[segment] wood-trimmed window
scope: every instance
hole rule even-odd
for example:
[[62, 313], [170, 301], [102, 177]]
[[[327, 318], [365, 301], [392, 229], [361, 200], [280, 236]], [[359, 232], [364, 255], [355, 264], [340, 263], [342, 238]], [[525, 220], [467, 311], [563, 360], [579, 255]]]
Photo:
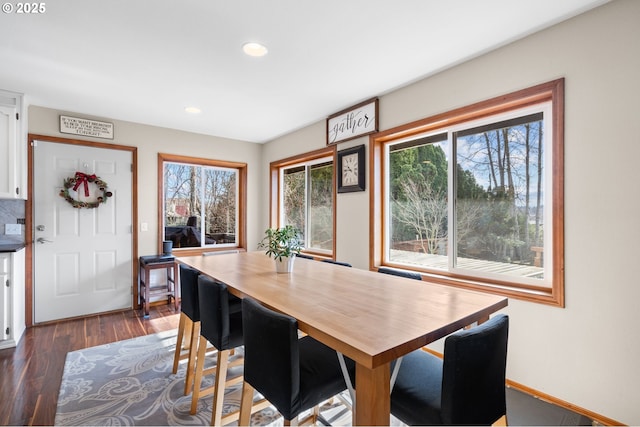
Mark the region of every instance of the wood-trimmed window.
[[425, 279], [450, 285], [501, 294], [511, 297], [564, 307], [564, 78], [400, 126], [371, 136], [371, 220], [370, 264], [372, 269], [388, 266], [420, 272]]
[[158, 223], [159, 249], [161, 254], [162, 240], [169, 240], [173, 242], [174, 251], [182, 255], [194, 255], [206, 252], [235, 249], [246, 249], [246, 199], [247, 165], [243, 163], [216, 160], [159, 153], [158, 158]]
[[319, 258], [332, 257], [335, 252], [335, 204], [336, 200], [335, 189], [335, 146], [331, 146], [322, 149], [276, 161], [270, 163], [270, 227], [281, 227], [285, 225], [294, 225], [302, 231], [303, 239], [303, 252]]

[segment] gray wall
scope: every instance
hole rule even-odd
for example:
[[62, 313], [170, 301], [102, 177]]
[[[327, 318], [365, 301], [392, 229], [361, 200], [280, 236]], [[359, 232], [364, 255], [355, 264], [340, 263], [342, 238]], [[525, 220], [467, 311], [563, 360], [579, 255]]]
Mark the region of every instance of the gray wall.
[[24, 225], [20, 225], [21, 234], [17, 235], [5, 235], [5, 224], [16, 224], [19, 219], [25, 219], [25, 200], [8, 200], [0, 199], [0, 244], [5, 243], [23, 243], [25, 240], [25, 230]]
[[[640, 200], [636, 184], [640, 146], [637, 126], [640, 94], [640, 1], [617, 0], [587, 13], [388, 94], [380, 94], [380, 129], [384, 130], [422, 118], [562, 77], [566, 77], [565, 183], [566, 309], [511, 299], [507, 311], [511, 319], [507, 378], [623, 423], [640, 425], [640, 407], [636, 404], [640, 380], [640, 337], [636, 329], [640, 291], [635, 248], [640, 239]], [[339, 194], [337, 200], [337, 258], [368, 269], [369, 237], [368, 220], [369, 216], [368, 191], [360, 193]], [[263, 155], [263, 166], [274, 160], [325, 146], [325, 129], [323, 121], [266, 144]], [[366, 137], [340, 144], [339, 149], [368, 142]], [[267, 204], [268, 183], [262, 182], [263, 204]], [[266, 225], [269, 218], [264, 214], [261, 224]], [[433, 346], [440, 350], [441, 342]]]

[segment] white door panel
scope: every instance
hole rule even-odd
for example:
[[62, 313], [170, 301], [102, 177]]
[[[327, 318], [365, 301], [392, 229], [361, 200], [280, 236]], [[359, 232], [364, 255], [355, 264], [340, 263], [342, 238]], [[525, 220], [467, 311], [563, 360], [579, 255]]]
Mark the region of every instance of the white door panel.
[[[132, 219], [131, 172], [132, 154], [128, 151], [38, 141], [34, 151], [34, 226], [34, 321], [39, 322], [84, 315], [131, 307], [132, 273]], [[94, 174], [108, 184], [108, 189], [114, 195], [95, 208], [75, 208], [60, 195], [65, 178], [74, 177], [76, 172]], [[96, 194], [101, 194], [94, 184], [89, 184], [89, 201], [95, 200]], [[78, 201], [84, 198], [83, 185], [76, 192], [69, 191]]]
[[11, 295], [10, 288], [6, 286], [10, 276], [10, 256], [6, 253], [0, 253], [0, 341], [4, 340], [9, 338], [9, 333], [7, 333], [7, 329], [10, 325], [11, 319]]

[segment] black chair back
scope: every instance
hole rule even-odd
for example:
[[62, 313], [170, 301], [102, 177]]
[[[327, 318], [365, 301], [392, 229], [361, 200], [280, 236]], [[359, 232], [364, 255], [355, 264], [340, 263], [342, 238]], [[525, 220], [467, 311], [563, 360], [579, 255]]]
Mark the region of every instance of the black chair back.
[[417, 280], [422, 280], [421, 274], [417, 273], [403, 270], [399, 270], [386, 267], [379, 267], [377, 272], [381, 273], [393, 275], [401, 277], [404, 277]]
[[198, 322], [200, 319], [200, 315], [198, 297], [198, 277], [201, 273], [199, 271], [180, 263], [180, 276], [181, 298], [181, 311], [185, 313], [193, 322]]
[[296, 402], [300, 391], [299, 364], [297, 321], [293, 318], [267, 309], [250, 298], [244, 298], [242, 305], [244, 330], [245, 354], [244, 379], [257, 390], [279, 410], [286, 419], [292, 419], [293, 408], [291, 402]]
[[339, 265], [347, 267], [352, 267], [352, 265], [350, 263], [337, 261], [329, 259], [324, 259], [323, 262]]
[[506, 413], [505, 379], [509, 317], [500, 313], [483, 324], [451, 335], [445, 341], [442, 386], [442, 419], [445, 424], [491, 424]]
[[233, 312], [229, 307], [229, 302], [230, 296], [226, 285], [205, 275], [201, 274], [198, 278], [198, 293], [201, 327], [201, 335], [205, 337], [211, 344], [219, 350], [225, 350], [234, 348], [243, 344], [242, 312], [238, 311]]
[[[242, 303], [245, 353], [244, 380], [254, 388], [276, 407], [286, 420], [294, 420], [301, 412], [314, 406], [346, 389], [346, 384], [339, 364], [337, 352], [309, 336], [298, 339], [298, 323], [294, 318], [274, 311], [262, 306], [250, 298], [245, 298]], [[351, 378], [355, 378], [355, 362], [345, 357], [345, 364]]]

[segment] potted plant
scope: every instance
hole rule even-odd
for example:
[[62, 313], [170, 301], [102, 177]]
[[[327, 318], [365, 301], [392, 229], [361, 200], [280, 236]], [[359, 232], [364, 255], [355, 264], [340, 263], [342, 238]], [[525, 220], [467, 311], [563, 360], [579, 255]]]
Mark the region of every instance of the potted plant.
[[258, 246], [260, 249], [266, 249], [266, 255], [273, 257], [276, 263], [276, 269], [278, 273], [284, 273], [291, 272], [296, 254], [300, 253], [300, 230], [290, 225], [287, 225], [281, 228], [268, 228], [265, 232], [265, 236]]

